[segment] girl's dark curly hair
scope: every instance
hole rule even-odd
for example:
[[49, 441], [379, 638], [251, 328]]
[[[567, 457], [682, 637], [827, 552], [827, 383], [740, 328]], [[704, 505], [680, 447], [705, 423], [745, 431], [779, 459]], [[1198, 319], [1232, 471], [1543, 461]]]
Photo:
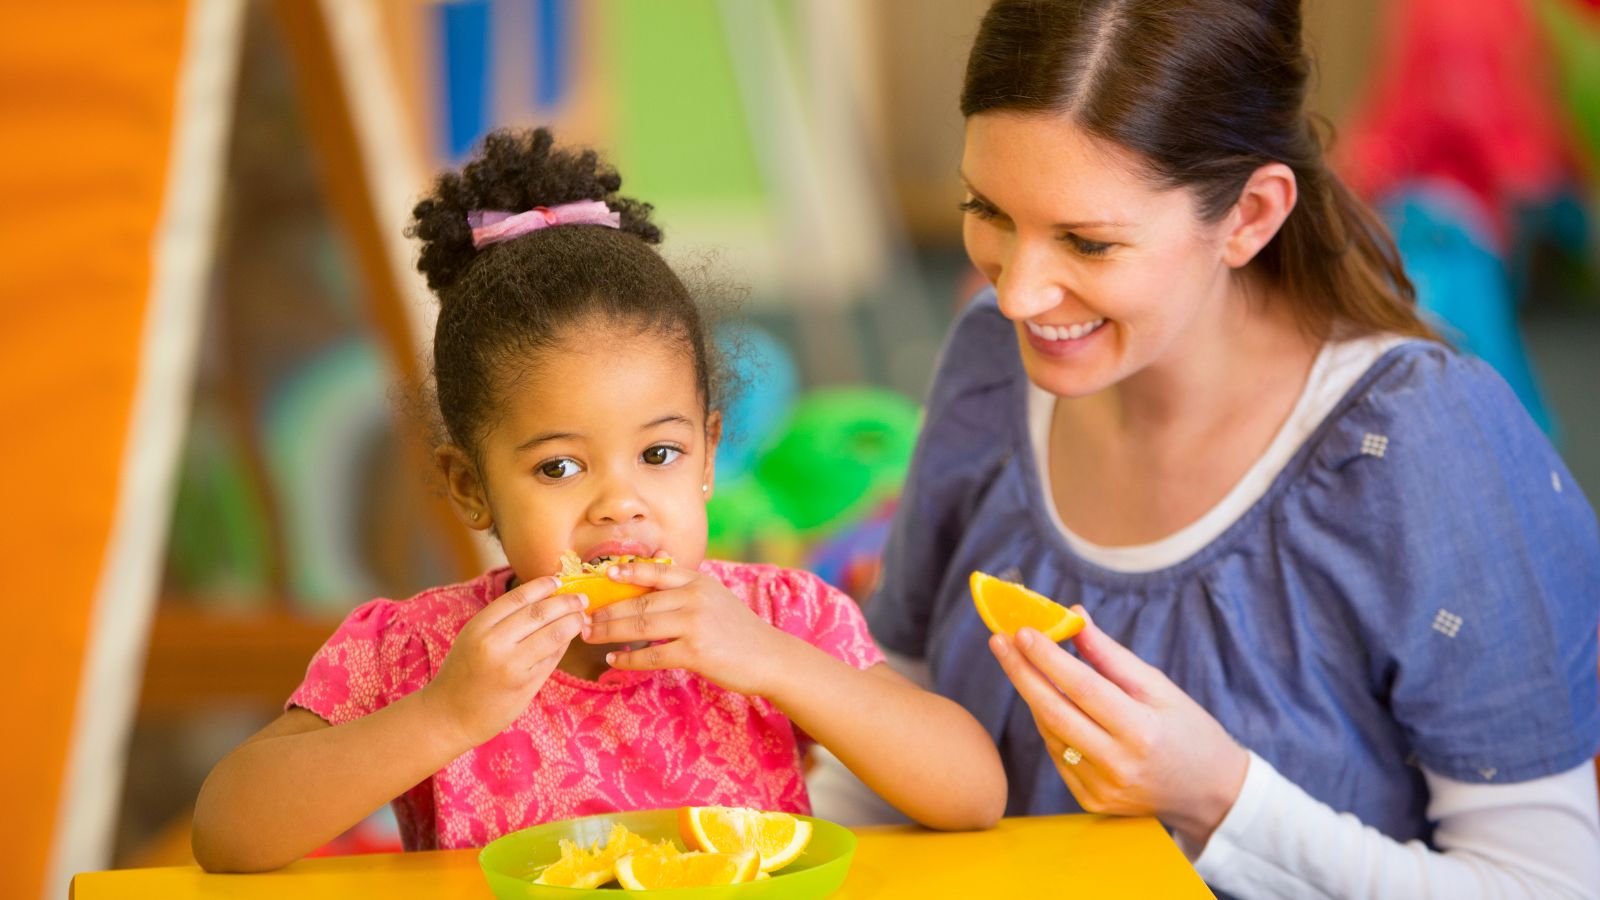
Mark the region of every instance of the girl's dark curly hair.
[[[433, 347], [433, 374], [439, 409], [448, 438], [478, 459], [477, 448], [505, 391], [534, 365], [536, 352], [553, 346], [575, 325], [610, 321], [678, 338], [694, 358], [696, 381], [706, 411], [714, 410], [713, 359], [703, 318], [685, 285], [653, 248], [663, 234], [650, 220], [651, 205], [616, 194], [623, 180], [592, 151], [557, 147], [548, 128], [532, 130], [498, 130], [486, 136], [479, 154], [459, 171], [442, 172], [429, 195], [415, 206], [406, 234], [422, 242], [417, 265], [441, 303]], [[621, 229], [589, 224], [551, 227], [475, 250], [467, 215], [474, 210], [518, 212], [586, 200], [601, 200], [621, 216]]]

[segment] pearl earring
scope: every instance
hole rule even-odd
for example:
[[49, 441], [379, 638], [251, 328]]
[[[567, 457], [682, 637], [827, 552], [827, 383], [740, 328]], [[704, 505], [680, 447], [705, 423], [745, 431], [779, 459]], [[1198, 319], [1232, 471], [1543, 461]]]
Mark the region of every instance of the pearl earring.
[[702, 484], [702, 493], [709, 493], [709, 488], [708, 484]]

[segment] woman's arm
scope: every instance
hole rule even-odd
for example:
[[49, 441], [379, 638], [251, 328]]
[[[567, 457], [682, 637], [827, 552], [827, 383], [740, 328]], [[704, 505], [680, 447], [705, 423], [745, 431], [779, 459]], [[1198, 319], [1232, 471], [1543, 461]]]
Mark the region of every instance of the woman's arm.
[[485, 606], [462, 628], [435, 678], [424, 687], [362, 717], [332, 726], [309, 711], [293, 708], [223, 759], [207, 778], [197, 799], [192, 842], [197, 861], [209, 871], [260, 871], [286, 865], [326, 842], [465, 752], [494, 736], [525, 710], [583, 624], [584, 597], [551, 594], [560, 583], [554, 578], [539, 578], [517, 587]]
[[1568, 772], [1511, 785], [1466, 784], [1425, 771], [1430, 792], [1429, 819], [1436, 822], [1435, 851], [1418, 840], [1403, 844], [1318, 801], [1253, 754], [1242, 793], [1194, 864], [1211, 885], [1238, 896], [1256, 898], [1348, 897], [1393, 898], [1595, 898], [1600, 897], [1600, 817], [1594, 765], [1587, 763]]

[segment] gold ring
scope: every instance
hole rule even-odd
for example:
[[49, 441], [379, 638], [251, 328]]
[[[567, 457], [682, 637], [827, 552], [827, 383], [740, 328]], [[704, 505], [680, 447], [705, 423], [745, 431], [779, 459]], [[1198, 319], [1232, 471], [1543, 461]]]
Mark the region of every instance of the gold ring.
[[1069, 765], [1076, 766], [1083, 760], [1083, 754], [1075, 748], [1069, 745], [1065, 747], [1062, 753], [1063, 760]]

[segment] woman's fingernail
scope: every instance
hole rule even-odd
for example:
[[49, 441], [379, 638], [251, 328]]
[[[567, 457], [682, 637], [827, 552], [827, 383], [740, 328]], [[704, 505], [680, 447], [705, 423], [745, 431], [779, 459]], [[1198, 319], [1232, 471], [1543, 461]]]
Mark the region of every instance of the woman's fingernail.
[[1003, 658], [1009, 655], [1010, 651], [1009, 641], [1005, 635], [996, 634], [991, 639], [990, 643], [992, 651], [998, 658]]
[[605, 661], [607, 665], [614, 665], [616, 653], [610, 652], [605, 655]]
[[612, 566], [607, 569], [607, 576], [614, 580], [619, 578], [621, 571], [620, 567]]
[[576, 596], [579, 601], [579, 610], [585, 610], [590, 606], [590, 601], [587, 595], [580, 594]]
[[1031, 628], [1024, 627], [1017, 631], [1014, 638], [1018, 645], [1023, 648], [1027, 648], [1031, 646], [1033, 641], [1033, 632]]

